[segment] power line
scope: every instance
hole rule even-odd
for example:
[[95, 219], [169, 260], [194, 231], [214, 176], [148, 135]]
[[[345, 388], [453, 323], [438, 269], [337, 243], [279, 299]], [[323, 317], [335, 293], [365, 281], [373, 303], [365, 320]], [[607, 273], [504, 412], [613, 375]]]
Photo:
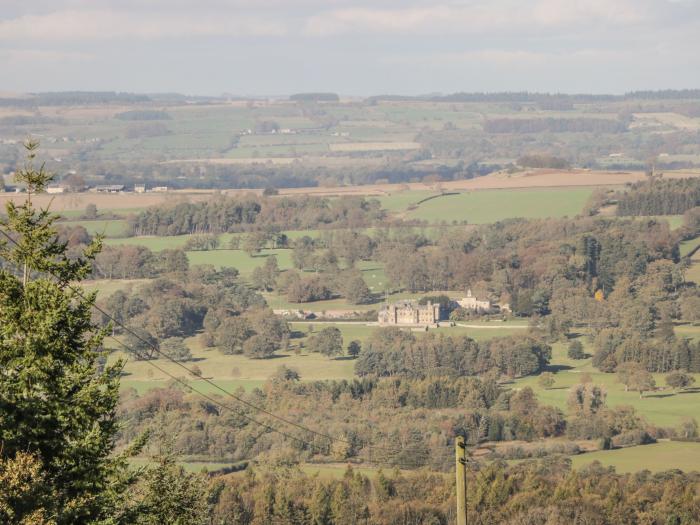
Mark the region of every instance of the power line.
[[[150, 365], [183, 386], [222, 408], [233, 411], [245, 419], [262, 427], [269, 431], [278, 433], [286, 437], [302, 444], [312, 449], [318, 446], [251, 417], [222, 403], [208, 395], [193, 387], [186, 381], [174, 375], [152, 362], [149, 356], [144, 356], [139, 352], [114, 336], [108, 336], [132, 353], [144, 359]], [[327, 439], [331, 443], [335, 442], [353, 446], [352, 442], [317, 431], [278, 415], [262, 407], [256, 405], [226, 390], [207, 378], [199, 378], [220, 392], [255, 411], [262, 413], [305, 432]], [[191, 369], [161, 351], [156, 345], [145, 339], [115, 318], [99, 306], [93, 303], [91, 307], [146, 345], [161, 357], [184, 370], [189, 374], [194, 375]], [[392, 447], [376, 447], [368, 444], [367, 448], [371, 458], [372, 450], [392, 452], [398, 454], [415, 450], [420, 452], [426, 449], [406, 448], [398, 450]], [[65, 285], [82, 300], [88, 300], [80, 289], [68, 284]], [[20, 244], [1, 228], [1, 234], [16, 246]], [[392, 463], [380, 462], [369, 459], [371, 463], [397, 466]], [[38, 273], [44, 273], [60, 280], [58, 276], [48, 271]]]

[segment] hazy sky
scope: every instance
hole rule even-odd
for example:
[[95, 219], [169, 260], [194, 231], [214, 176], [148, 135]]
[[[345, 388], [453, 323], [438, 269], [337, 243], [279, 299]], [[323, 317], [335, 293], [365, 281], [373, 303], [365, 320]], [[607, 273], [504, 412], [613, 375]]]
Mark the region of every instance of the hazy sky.
[[176, 91], [192, 94], [286, 94], [314, 89], [352, 95], [388, 93], [413, 94], [433, 92], [518, 90], [609, 93], [640, 89], [700, 87], [700, 0], [326, 0], [0, 0], [0, 92], [62, 90]]

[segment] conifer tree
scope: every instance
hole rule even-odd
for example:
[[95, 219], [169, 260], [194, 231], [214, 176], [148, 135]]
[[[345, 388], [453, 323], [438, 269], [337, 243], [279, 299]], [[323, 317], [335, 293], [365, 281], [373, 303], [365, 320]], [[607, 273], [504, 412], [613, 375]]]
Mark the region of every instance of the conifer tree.
[[44, 190], [52, 179], [43, 166], [36, 168], [34, 164], [38, 143], [29, 140], [25, 146], [29, 157], [23, 168], [17, 170], [16, 180], [26, 186], [26, 198], [22, 204], [8, 203], [0, 227], [5, 236], [0, 241], [0, 258], [4, 262], [0, 277], [0, 470], [5, 470], [22, 461], [30, 461], [40, 485], [35, 498], [23, 501], [22, 508], [6, 508], [0, 522], [21, 522], [25, 517], [46, 516], [45, 523], [66, 524], [131, 522], [122, 497], [133, 478], [128, 472], [125, 457], [113, 457], [121, 363], [117, 362], [98, 371], [97, 363], [105, 333], [91, 321], [91, 309], [96, 295], [82, 292], [73, 285], [91, 272], [91, 261], [100, 248], [99, 238], [88, 247], [80, 258], [68, 259], [65, 244], [59, 241], [53, 225], [57, 217], [46, 208], [36, 208], [33, 197]]

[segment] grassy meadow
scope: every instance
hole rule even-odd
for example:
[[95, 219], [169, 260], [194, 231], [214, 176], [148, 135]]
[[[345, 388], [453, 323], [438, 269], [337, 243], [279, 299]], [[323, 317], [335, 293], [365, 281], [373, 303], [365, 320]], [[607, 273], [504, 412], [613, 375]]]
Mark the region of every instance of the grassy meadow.
[[572, 217], [580, 213], [593, 190], [589, 188], [569, 188], [564, 189], [502, 190], [484, 190], [437, 197], [429, 200], [406, 212], [405, 217], [409, 219], [417, 219], [433, 222], [467, 221], [472, 224], [486, 224], [513, 217], [534, 218], [561, 217], [567, 216]]
[[596, 460], [605, 466], [613, 466], [618, 473], [627, 473], [636, 472], [642, 469], [658, 472], [674, 469], [678, 469], [686, 471], [700, 471], [700, 443], [691, 443], [667, 441], [652, 444], [612, 450], [592, 452], [571, 457], [573, 469], [580, 469]]
[[[242, 388], [247, 391], [262, 386], [281, 365], [298, 370], [303, 381], [353, 379], [355, 360], [345, 356], [331, 358], [315, 353], [310, 353], [304, 349], [306, 338], [329, 326], [337, 327], [341, 332], [345, 348], [352, 339], [365, 343], [379, 327], [375, 324], [352, 322], [331, 323], [327, 322], [300, 321], [290, 323], [293, 334], [288, 350], [281, 351], [269, 359], [252, 359], [242, 355], [225, 355], [215, 348], [203, 348], [197, 336], [185, 340], [192, 353], [193, 360], [183, 363], [188, 369], [195, 365], [202, 371], [202, 377], [213, 381], [222, 388], [232, 391]], [[216, 393], [217, 389], [205, 381], [189, 376], [185, 368], [163, 359], [155, 359], [152, 363], [127, 359], [122, 382], [122, 389], [134, 388], [139, 393], [167, 386], [171, 380], [166, 374], [154, 368], [153, 363], [168, 373], [185, 380], [200, 391], [207, 393]], [[527, 327], [521, 322], [500, 323], [494, 322], [462, 326], [431, 329], [430, 333], [450, 335], [467, 335], [477, 340], [482, 340], [517, 333]], [[127, 358], [116, 342], [108, 340], [108, 346], [117, 350], [111, 354], [110, 359]], [[416, 336], [420, 337], [426, 332], [416, 331]]]
[[[558, 407], [566, 413], [568, 392], [570, 387], [580, 382], [584, 372], [590, 375], [593, 383], [604, 386], [607, 393], [607, 406], [612, 407], [623, 405], [634, 407], [639, 414], [647, 418], [651, 423], [661, 426], [676, 426], [686, 417], [700, 419], [700, 390], [692, 389], [677, 393], [670, 388], [646, 393], [641, 399], [638, 392], [626, 392], [624, 386], [618, 382], [616, 374], [601, 372], [593, 367], [590, 358], [581, 360], [571, 360], [566, 355], [566, 346], [562, 343], [554, 343], [553, 348], [553, 357], [550, 367], [554, 373], [555, 383], [551, 389], [545, 389], [539, 386], [537, 376], [523, 378], [513, 381], [512, 388], [532, 387], [541, 402]], [[654, 374], [657, 387], [666, 387], [664, 380], [665, 374]], [[695, 331], [693, 327], [682, 327], [678, 334], [700, 334], [700, 330]], [[589, 354], [591, 349], [585, 339], [580, 338]], [[694, 374], [696, 382], [700, 382], [700, 374]]]

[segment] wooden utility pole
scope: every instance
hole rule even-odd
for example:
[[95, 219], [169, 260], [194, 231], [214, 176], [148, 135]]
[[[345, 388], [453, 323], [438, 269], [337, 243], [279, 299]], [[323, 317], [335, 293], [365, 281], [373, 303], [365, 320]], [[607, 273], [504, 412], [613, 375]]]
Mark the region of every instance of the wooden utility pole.
[[457, 501], [457, 525], [467, 525], [466, 472], [466, 446], [463, 436], [458, 436], [455, 441], [455, 461], [456, 479]]

